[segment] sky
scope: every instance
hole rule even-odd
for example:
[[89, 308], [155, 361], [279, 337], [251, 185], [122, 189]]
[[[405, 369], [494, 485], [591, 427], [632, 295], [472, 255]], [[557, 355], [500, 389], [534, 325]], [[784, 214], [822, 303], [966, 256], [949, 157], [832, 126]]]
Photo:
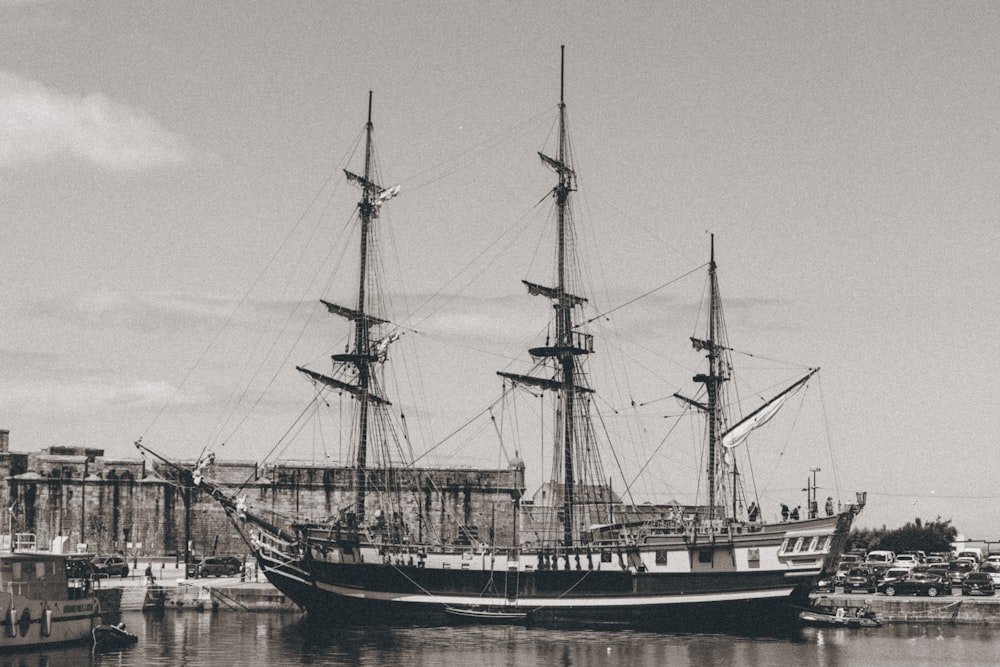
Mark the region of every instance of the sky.
[[[810, 467], [817, 467], [818, 495], [851, 501], [856, 490], [869, 493], [858, 525], [895, 527], [916, 517], [950, 519], [969, 539], [1000, 539], [997, 428], [1000, 405], [1000, 345], [992, 331], [1000, 321], [1000, 187], [1000, 7], [991, 2], [354, 3], [332, 2], [63, 2], [0, 0], [0, 185], [3, 238], [0, 417], [15, 452], [67, 444], [103, 448], [109, 456], [136, 457], [135, 439], [173, 456], [193, 457], [209, 446], [222, 458], [255, 459], [271, 452], [314, 394], [293, 365], [321, 364], [346, 333], [316, 299], [350, 302], [351, 246], [345, 230], [358, 194], [343, 182], [342, 167], [358, 171], [370, 90], [381, 183], [402, 188], [381, 214], [394, 309], [407, 312], [410, 382], [414, 449], [452, 452], [446, 437], [487, 405], [500, 388], [495, 370], [512, 369], [544, 332], [548, 307], [523, 293], [522, 278], [544, 283], [550, 275], [543, 201], [554, 183], [535, 152], [552, 149], [559, 90], [559, 47], [566, 45], [565, 93], [579, 191], [574, 195], [582, 249], [599, 313], [648, 296], [603, 318], [626, 341], [604, 356], [636, 369], [636, 380], [613, 376], [611, 415], [644, 405], [634, 437], [657, 447], [680, 405], [663, 397], [692, 391], [698, 360], [686, 347], [702, 292], [710, 234], [714, 234], [730, 344], [763, 360], [823, 369], [808, 391], [820, 414], [803, 411], [786, 428], [810, 425], [813, 453], [799, 453], [786, 438], [756, 475], [768, 484], [766, 516], [782, 501], [800, 505]], [[344, 446], [331, 432], [305, 431], [276, 454], [299, 460], [339, 460]], [[662, 478], [699, 472], [663, 448], [655, 465], [636, 453], [625, 465], [662, 467]], [[475, 451], [437, 462], [478, 466], [486, 455]], [[688, 487], [670, 480], [664, 493], [683, 496]]]

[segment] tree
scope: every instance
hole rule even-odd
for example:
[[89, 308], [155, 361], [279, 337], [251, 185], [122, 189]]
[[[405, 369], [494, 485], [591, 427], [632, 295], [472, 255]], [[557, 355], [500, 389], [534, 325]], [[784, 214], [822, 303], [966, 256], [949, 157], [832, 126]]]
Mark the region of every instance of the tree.
[[875, 549], [892, 551], [899, 553], [918, 551], [930, 552], [947, 552], [951, 550], [951, 544], [957, 538], [957, 530], [951, 523], [951, 519], [942, 520], [940, 516], [933, 521], [924, 523], [919, 517], [897, 529], [889, 530], [884, 526], [880, 529], [855, 529], [850, 536], [847, 545], [848, 550], [862, 550], [866, 552]]

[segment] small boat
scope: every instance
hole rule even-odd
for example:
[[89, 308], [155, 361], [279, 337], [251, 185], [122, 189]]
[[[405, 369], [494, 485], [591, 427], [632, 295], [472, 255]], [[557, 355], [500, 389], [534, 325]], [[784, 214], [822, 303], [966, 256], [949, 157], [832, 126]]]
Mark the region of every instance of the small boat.
[[451, 620], [458, 622], [473, 623], [518, 624], [526, 623], [528, 619], [528, 612], [524, 611], [508, 609], [503, 607], [459, 607], [445, 606], [445, 612]]
[[101, 624], [92, 629], [93, 647], [94, 651], [102, 651], [113, 650], [123, 648], [137, 643], [138, 639], [137, 635], [126, 630], [125, 625], [122, 623], [117, 625]]
[[883, 624], [876, 617], [869, 607], [863, 607], [852, 611], [845, 607], [841, 607], [836, 610], [820, 608], [803, 609], [798, 616], [805, 625], [854, 628], [871, 627], [879, 627]]

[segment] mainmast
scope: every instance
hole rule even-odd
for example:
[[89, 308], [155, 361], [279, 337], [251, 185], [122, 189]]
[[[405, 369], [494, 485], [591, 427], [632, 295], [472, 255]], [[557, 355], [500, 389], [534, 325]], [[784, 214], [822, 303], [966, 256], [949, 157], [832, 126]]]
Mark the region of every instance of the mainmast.
[[555, 190], [557, 204], [558, 254], [558, 280], [556, 309], [556, 346], [561, 348], [558, 359], [562, 370], [563, 385], [565, 389], [562, 393], [564, 421], [564, 546], [573, 546], [574, 509], [574, 456], [573, 447], [575, 431], [573, 379], [575, 366], [571, 336], [572, 332], [572, 302], [567, 298], [566, 285], [566, 224], [568, 199], [572, 189], [573, 171], [567, 166], [566, 135], [566, 106], [564, 100], [564, 46], [561, 46], [561, 57], [559, 119], [558, 163], [563, 166], [557, 169], [559, 180]]
[[577, 380], [579, 364], [575, 357], [593, 352], [592, 336], [576, 331], [573, 319], [573, 309], [586, 303], [586, 299], [569, 291], [572, 221], [569, 203], [570, 193], [575, 191], [575, 173], [570, 163], [564, 95], [564, 47], [562, 47], [557, 152], [555, 158], [539, 153], [540, 160], [556, 172], [559, 181], [552, 190], [557, 209], [556, 287], [548, 287], [524, 281], [530, 294], [546, 296], [554, 301], [555, 321], [555, 338], [553, 344], [529, 349], [533, 357], [553, 359], [557, 368], [556, 378], [548, 379], [500, 372], [501, 376], [558, 392], [557, 419], [560, 425], [563, 471], [563, 543], [567, 548], [574, 545], [576, 465], [574, 445], [579, 436], [577, 429], [578, 394], [593, 392], [581, 379]]

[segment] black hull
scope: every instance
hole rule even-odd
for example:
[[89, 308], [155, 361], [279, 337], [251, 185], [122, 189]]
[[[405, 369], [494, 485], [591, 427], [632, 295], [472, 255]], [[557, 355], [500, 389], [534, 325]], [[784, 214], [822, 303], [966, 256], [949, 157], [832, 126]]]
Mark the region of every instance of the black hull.
[[[745, 636], [780, 636], [794, 633], [802, 625], [790, 596], [786, 598], [716, 603], [640, 607], [626, 606], [603, 607], [599, 612], [574, 609], [563, 612], [546, 610], [529, 612], [525, 618], [510, 620], [508, 624], [550, 628], [614, 629], [688, 633], [713, 632]], [[448, 613], [443, 605], [408, 605], [392, 602], [353, 599], [323, 593], [317, 589], [285, 582], [279, 589], [305, 609], [310, 620], [343, 627], [364, 626], [429, 626], [474, 622], [470, 619], [460, 619]], [[501, 622], [491, 618], [490, 623]]]
[[[779, 572], [760, 576], [700, 577], [669, 578], [608, 572], [591, 576], [591, 595], [577, 598], [560, 606], [544, 606], [560, 596], [538, 597], [519, 601], [526, 613], [524, 617], [510, 620], [509, 624], [539, 627], [625, 629], [666, 632], [715, 632], [748, 636], [793, 634], [800, 626], [798, 606], [808, 604], [808, 585], [790, 587]], [[357, 626], [440, 625], [471, 622], [468, 618], [459, 619], [447, 610], [458, 605], [429, 601], [401, 601], [405, 594], [386, 594], [379, 600], [379, 588], [389, 591], [395, 575], [422, 584], [436, 580], [438, 591], [447, 583], [453, 599], [459, 590], [478, 586], [477, 593], [489, 579], [488, 573], [459, 572], [421, 572], [417, 569], [377, 566], [339, 566], [352, 576], [367, 571], [360, 579], [372, 580], [381, 573], [383, 585], [344, 594], [336, 581], [307, 581], [302, 563], [281, 565], [261, 559], [261, 567], [275, 587], [306, 611], [311, 620], [339, 626]], [[660, 588], [682, 585], [688, 592], [686, 602], [682, 594], [670, 595], [671, 601], [662, 604], [639, 601], [632, 594], [619, 605], [614, 600], [623, 581], [629, 582], [629, 589]], [[534, 586], [549, 581], [555, 591], [569, 576], [579, 580], [581, 572], [534, 573]], [[719, 601], [695, 601], [712, 597], [729, 597]], [[708, 587], [698, 591], [698, 584]], [[502, 605], [504, 597], [496, 599]]]

